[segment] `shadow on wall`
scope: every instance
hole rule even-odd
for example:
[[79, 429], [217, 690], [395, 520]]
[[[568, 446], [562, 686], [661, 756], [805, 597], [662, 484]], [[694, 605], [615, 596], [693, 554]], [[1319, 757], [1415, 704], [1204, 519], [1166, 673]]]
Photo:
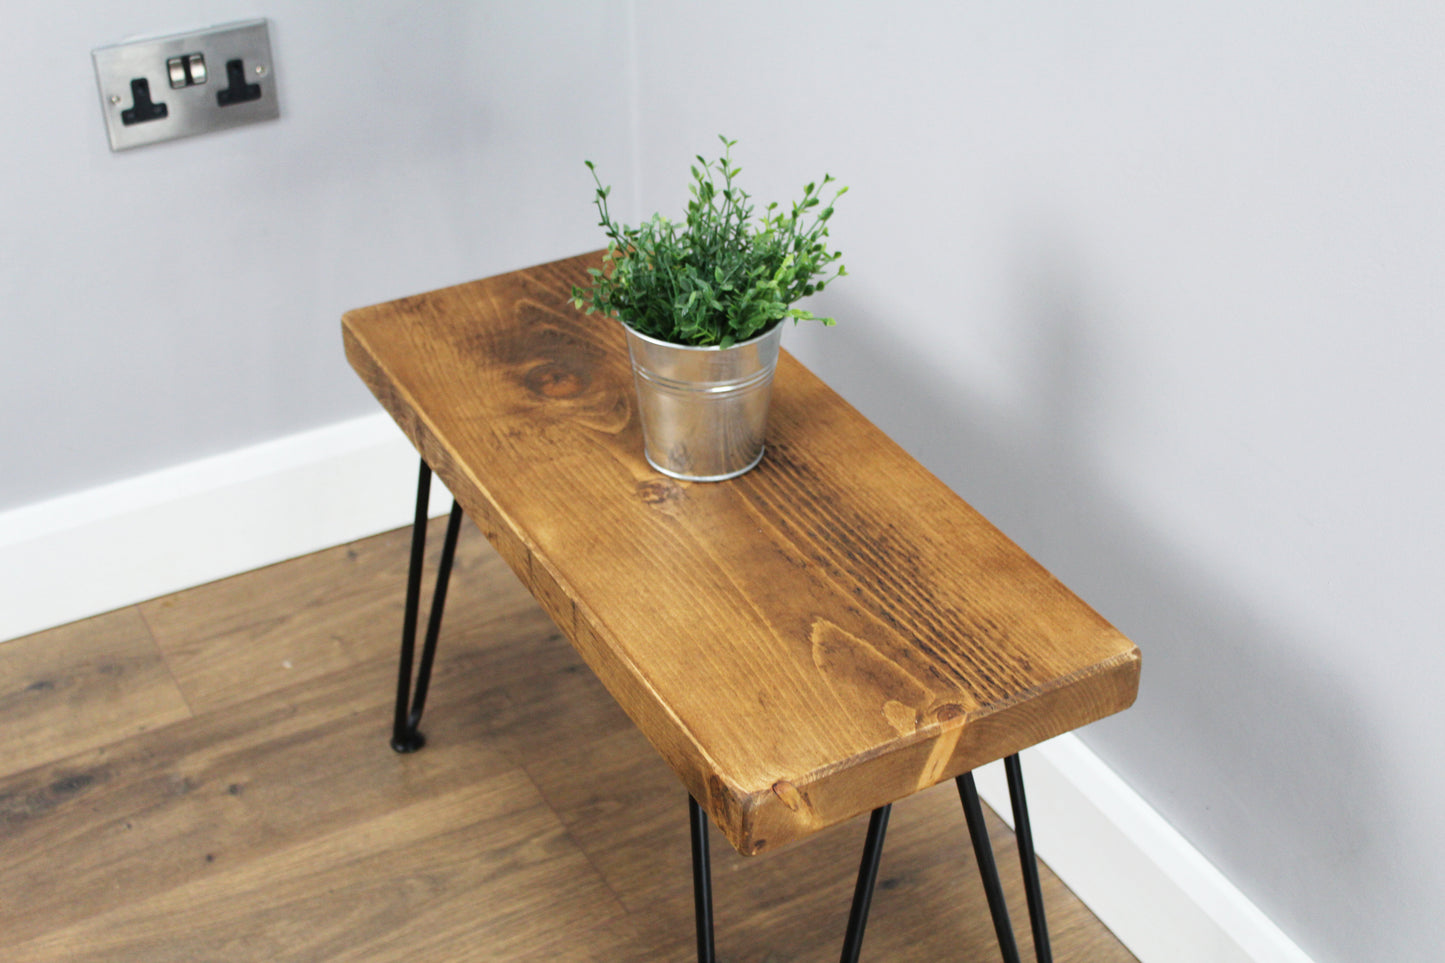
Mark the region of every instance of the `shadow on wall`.
[[1213, 574], [1167, 531], [1121, 500], [1086, 449], [1084, 417], [1094, 383], [1090, 362], [1109, 348], [1092, 340], [1087, 292], [1058, 258], [1037, 258], [1021, 276], [1018, 322], [1032, 332], [1038, 349], [1030, 374], [1034, 414], [1017, 425], [999, 425], [962, 385], [927, 380], [906, 345], [879, 338], [890, 320], [858, 303], [833, 301], [828, 310], [852, 321], [816, 341], [817, 372], [1137, 643], [1144, 655], [1140, 696], [1133, 709], [1081, 732], [1083, 739], [1287, 933], [1329, 934], [1317, 960], [1388, 958], [1385, 949], [1422, 932], [1421, 922], [1404, 923], [1412, 878], [1400, 863], [1411, 856], [1393, 826], [1376, 749], [1383, 741], [1337, 679], [1311, 653], [1311, 640], [1232, 596], [1228, 577]]

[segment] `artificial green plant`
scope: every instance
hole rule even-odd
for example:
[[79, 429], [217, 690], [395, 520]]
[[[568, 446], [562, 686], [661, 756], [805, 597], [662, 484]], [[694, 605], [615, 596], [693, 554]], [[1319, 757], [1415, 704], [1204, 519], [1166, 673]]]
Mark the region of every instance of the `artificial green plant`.
[[792, 306], [800, 299], [823, 290], [827, 283], [846, 274], [839, 252], [829, 252], [826, 241], [834, 201], [848, 189], [839, 186], [825, 206], [821, 195], [835, 179], [827, 174], [820, 183], [807, 183], [802, 198], [786, 210], [771, 202], [761, 217], [755, 218], [749, 195], [733, 182], [742, 169], [732, 166], [731, 151], [736, 142], [723, 137], [724, 155], [714, 162], [696, 157], [685, 220], [681, 225], [659, 214], [633, 228], [613, 221], [607, 203], [611, 188], [602, 184], [591, 161], [585, 162], [596, 183], [595, 201], [608, 242], [602, 268], [590, 268], [591, 284], [571, 291], [575, 307], [618, 319], [646, 336], [681, 345], [727, 347], [760, 334], [784, 319], [813, 320], [832, 326], [835, 320]]

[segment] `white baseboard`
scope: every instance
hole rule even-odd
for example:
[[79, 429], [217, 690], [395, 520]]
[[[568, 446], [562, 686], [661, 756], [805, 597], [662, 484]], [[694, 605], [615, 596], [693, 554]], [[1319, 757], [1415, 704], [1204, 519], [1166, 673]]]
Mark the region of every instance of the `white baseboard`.
[[[1309, 957], [1074, 734], [1064, 735], [1021, 753], [1033, 837], [1040, 856], [1106, 926], [1144, 963], [1310, 963]], [[1002, 762], [978, 769], [976, 779], [980, 795], [1011, 826], [1013, 819]]]
[[[385, 414], [377, 414], [0, 514], [0, 639], [8, 639], [408, 524], [413, 510], [417, 462], [414, 450]], [[1068, 734], [1023, 753], [1035, 840], [1042, 858], [1143, 963], [1310, 963], [1306, 955], [1076, 737]], [[978, 771], [980, 795], [1007, 821], [1010, 809], [1002, 766], [997, 764]], [[432, 515], [447, 510], [447, 495], [439, 483], [433, 487]]]
[[[408, 524], [414, 509], [417, 462], [415, 451], [386, 414], [379, 413], [2, 513], [0, 517], [0, 640], [9, 639]], [[432, 490], [432, 514], [450, 506], [440, 482]]]

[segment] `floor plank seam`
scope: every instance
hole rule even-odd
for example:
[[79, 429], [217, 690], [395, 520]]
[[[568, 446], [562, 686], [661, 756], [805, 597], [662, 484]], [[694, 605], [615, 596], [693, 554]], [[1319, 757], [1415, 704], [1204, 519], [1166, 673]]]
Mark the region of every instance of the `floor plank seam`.
[[147, 615], [145, 603], [138, 603], [133, 607], [146, 629], [152, 644], [174, 687], [191, 718], [197, 718], [197, 713], [188, 694], [177, 675], [170, 655], [162, 645], [151, 618]]

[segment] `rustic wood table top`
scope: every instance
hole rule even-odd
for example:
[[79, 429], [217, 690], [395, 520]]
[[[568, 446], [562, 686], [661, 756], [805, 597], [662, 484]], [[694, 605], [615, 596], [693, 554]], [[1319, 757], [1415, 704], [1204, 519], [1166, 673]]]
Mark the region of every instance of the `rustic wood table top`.
[[1140, 656], [1132, 643], [785, 351], [777, 370], [765, 457], [757, 469], [729, 482], [692, 484], [663, 477], [645, 462], [627, 351], [618, 325], [574, 310], [568, 294], [600, 257], [594, 253], [347, 313], [342, 326], [349, 361], [466, 511], [740, 853], [769, 850], [1130, 706], [1137, 692]]

